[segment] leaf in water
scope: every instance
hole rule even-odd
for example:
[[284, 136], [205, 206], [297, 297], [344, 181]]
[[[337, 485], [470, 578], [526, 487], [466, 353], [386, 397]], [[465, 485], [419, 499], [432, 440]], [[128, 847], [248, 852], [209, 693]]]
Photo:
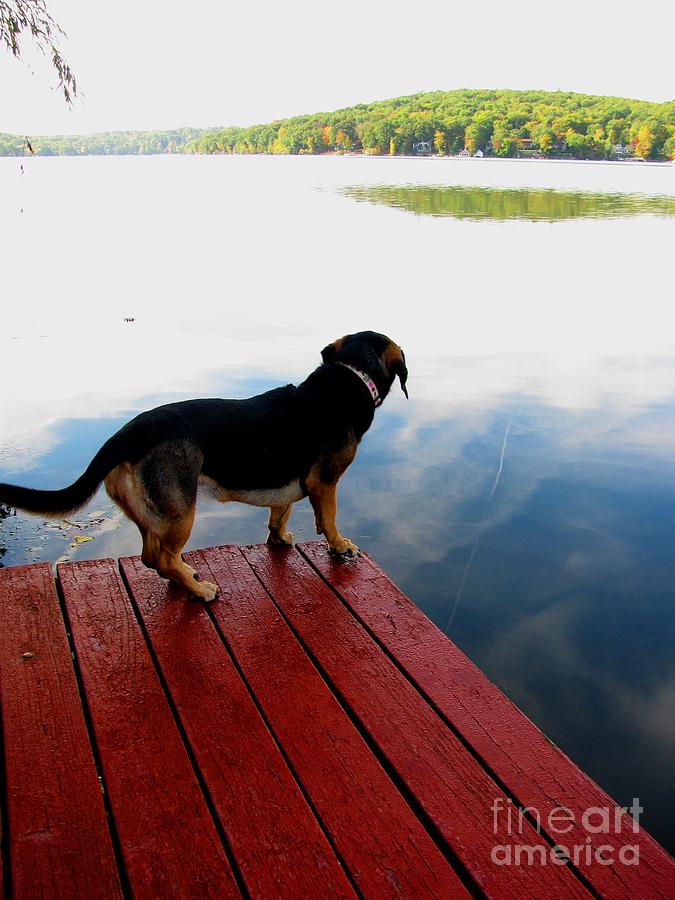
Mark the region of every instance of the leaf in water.
[[71, 526], [72, 527], [81, 528], [82, 526], [81, 524], [64, 518], [63, 522], [67, 525]]
[[76, 536], [73, 541], [70, 545], [71, 547], [75, 547], [83, 543], [94, 540], [93, 536]]

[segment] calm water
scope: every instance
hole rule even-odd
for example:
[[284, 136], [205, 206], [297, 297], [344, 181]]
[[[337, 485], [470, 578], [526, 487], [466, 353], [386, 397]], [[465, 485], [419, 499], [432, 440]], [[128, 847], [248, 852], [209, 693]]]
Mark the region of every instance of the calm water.
[[[340, 487], [339, 523], [541, 728], [620, 802], [641, 798], [646, 826], [672, 850], [672, 766], [675, 747], [675, 430], [675, 346], [673, 274], [675, 170], [671, 167], [466, 160], [157, 157], [113, 159], [40, 159], [0, 161], [3, 298], [2, 351], [4, 382], [0, 427], [0, 479], [47, 487], [63, 486], [80, 473], [102, 441], [137, 411], [168, 400], [199, 396], [244, 396], [302, 377], [318, 363], [320, 348], [343, 333], [369, 328], [388, 333], [405, 347], [410, 369], [410, 401], [393, 391]], [[139, 536], [101, 493], [68, 525], [12, 515], [0, 524], [3, 564], [137, 553]], [[266, 511], [204, 500], [189, 546], [264, 540]], [[313, 537], [310, 510], [305, 500], [296, 507], [290, 524], [298, 540]]]

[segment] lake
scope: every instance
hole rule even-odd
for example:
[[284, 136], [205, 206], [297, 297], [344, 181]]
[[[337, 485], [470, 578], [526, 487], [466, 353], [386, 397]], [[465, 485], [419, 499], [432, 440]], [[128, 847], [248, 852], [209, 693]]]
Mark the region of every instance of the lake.
[[[675, 747], [675, 330], [673, 269], [675, 180], [674, 166], [534, 161], [325, 157], [169, 157], [0, 159], [3, 300], [2, 351], [4, 387], [0, 421], [0, 480], [60, 488], [80, 474], [99, 445], [137, 411], [171, 400], [202, 396], [244, 397], [303, 377], [320, 362], [320, 348], [345, 333], [371, 328], [388, 334], [404, 347], [410, 368], [409, 401], [394, 387], [339, 489], [338, 524], [566, 753], [623, 804], [639, 797], [646, 826], [673, 851], [672, 766]], [[140, 536], [101, 493], [68, 524], [13, 514], [0, 523], [3, 565], [139, 553]], [[266, 511], [203, 499], [189, 547], [264, 541]], [[296, 505], [290, 525], [298, 541], [315, 537], [307, 500]]]

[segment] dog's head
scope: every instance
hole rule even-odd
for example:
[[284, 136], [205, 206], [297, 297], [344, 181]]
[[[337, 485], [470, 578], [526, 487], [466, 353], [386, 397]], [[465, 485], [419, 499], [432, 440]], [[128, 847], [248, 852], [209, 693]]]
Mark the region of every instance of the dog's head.
[[401, 389], [408, 399], [406, 384], [408, 376], [404, 352], [397, 344], [385, 335], [371, 331], [346, 335], [325, 347], [320, 354], [325, 365], [338, 362], [345, 363], [363, 371], [372, 377], [382, 398], [386, 397], [395, 378], [399, 378]]

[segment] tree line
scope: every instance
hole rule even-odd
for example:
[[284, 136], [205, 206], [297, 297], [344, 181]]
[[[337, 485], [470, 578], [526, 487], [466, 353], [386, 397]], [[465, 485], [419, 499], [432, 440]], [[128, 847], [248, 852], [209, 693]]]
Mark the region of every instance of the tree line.
[[[494, 90], [459, 90], [444, 92], [423, 93], [341, 109], [334, 112], [300, 116], [254, 126], [204, 130], [187, 128], [163, 132], [111, 132], [106, 134], [31, 138], [31, 144], [37, 154], [216, 153], [241, 154], [297, 154], [352, 153], [403, 155], [422, 153], [437, 155], [480, 154], [506, 157], [533, 156], [591, 159], [635, 158], [661, 160], [675, 158], [675, 100], [663, 103], [561, 92]], [[0, 135], [0, 155], [15, 155], [25, 152], [25, 139], [10, 135]]]
[[34, 136], [27, 137], [0, 133], [0, 156], [19, 156], [31, 153], [44, 156], [66, 155], [70, 156], [85, 155], [146, 155], [185, 152], [185, 148], [188, 143], [197, 139], [203, 134], [203, 129], [184, 128], [170, 131], [117, 131], [80, 135]]

